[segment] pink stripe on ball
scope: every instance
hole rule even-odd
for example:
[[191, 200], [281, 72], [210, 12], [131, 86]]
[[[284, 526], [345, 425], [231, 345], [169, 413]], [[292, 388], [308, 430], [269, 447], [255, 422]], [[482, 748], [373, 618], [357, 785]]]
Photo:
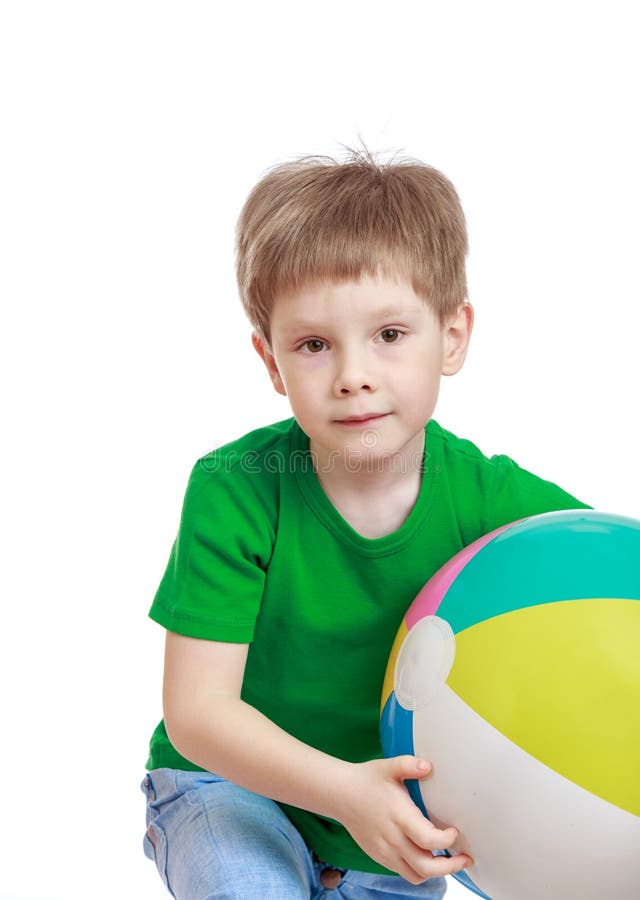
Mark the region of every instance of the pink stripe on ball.
[[408, 631], [421, 619], [426, 616], [435, 614], [451, 585], [455, 580], [460, 572], [477, 553], [500, 533], [513, 526], [514, 523], [509, 523], [481, 537], [461, 550], [440, 569], [431, 578], [420, 591], [406, 613], [405, 620]]

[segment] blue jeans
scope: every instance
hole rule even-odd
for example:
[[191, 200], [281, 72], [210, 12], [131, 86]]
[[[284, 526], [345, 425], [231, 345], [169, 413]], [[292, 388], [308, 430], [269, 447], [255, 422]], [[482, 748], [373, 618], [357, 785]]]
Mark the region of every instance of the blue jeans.
[[275, 802], [245, 790], [213, 774], [162, 768], [151, 771], [140, 785], [147, 798], [147, 830], [143, 842], [145, 855], [154, 861], [169, 892], [178, 900], [327, 900], [407, 900], [413, 898], [440, 900], [446, 891], [445, 878], [433, 878], [420, 885], [413, 885], [400, 877], [334, 869], [320, 860], [308, 849], [297, 830]]

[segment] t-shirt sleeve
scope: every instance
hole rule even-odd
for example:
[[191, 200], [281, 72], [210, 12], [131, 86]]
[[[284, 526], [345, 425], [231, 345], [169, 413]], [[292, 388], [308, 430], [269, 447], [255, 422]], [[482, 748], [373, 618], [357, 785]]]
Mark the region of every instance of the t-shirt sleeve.
[[493, 482], [489, 502], [486, 506], [486, 521], [484, 527], [486, 533], [515, 521], [526, 517], [554, 511], [585, 508], [592, 508], [565, 491], [554, 483], [543, 479], [524, 469], [507, 456], [500, 455], [491, 458], [494, 468]]
[[168, 630], [196, 638], [243, 643], [252, 641], [275, 537], [275, 505], [261, 475], [248, 473], [237, 468], [227, 471], [224, 466], [214, 467], [201, 459], [192, 470], [184, 500], [179, 529], [165, 572], [148, 615]]

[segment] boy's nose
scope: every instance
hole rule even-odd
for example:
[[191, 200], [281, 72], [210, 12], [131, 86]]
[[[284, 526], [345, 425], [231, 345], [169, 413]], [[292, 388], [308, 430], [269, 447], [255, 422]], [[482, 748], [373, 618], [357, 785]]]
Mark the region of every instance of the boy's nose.
[[337, 393], [342, 396], [351, 393], [355, 393], [361, 390], [371, 392], [373, 388], [368, 384], [365, 383], [359, 386], [355, 384], [351, 386], [342, 385]]
[[344, 395], [361, 391], [374, 391], [374, 384], [372, 373], [366, 370], [362, 360], [354, 359], [345, 359], [338, 367], [334, 381], [334, 393], [339, 397]]

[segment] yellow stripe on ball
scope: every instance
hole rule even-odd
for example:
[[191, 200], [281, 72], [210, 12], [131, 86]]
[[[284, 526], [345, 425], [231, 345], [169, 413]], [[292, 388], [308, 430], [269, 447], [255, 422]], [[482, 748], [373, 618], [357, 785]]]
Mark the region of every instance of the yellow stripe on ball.
[[640, 630], [640, 601], [619, 599], [580, 599], [527, 607], [483, 621], [456, 634], [456, 656], [447, 683], [465, 703], [518, 746], [560, 774], [594, 794], [634, 814], [640, 816], [640, 699], [636, 691], [640, 680], [640, 652], [637, 641]]

